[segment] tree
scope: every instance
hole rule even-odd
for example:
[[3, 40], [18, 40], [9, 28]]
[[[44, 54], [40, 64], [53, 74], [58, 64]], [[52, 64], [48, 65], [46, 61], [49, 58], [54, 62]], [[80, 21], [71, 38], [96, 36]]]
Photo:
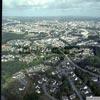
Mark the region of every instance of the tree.
[[39, 97], [37, 93], [28, 93], [30, 94], [26, 94], [23, 98], [23, 100], [39, 100]]

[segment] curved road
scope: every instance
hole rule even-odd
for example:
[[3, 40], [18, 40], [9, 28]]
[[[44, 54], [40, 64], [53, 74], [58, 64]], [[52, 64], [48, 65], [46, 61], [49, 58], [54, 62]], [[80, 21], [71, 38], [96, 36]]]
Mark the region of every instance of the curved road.
[[67, 59], [72, 65], [81, 70], [84, 72], [88, 73], [93, 76], [98, 77], [100, 78], [100, 75], [93, 73], [80, 67], [73, 62], [68, 56], [64, 56], [66, 57], [66, 61]]
[[82, 68], [74, 63], [68, 56], [69, 55], [65, 55], [59, 48], [59, 51], [65, 56], [65, 60], [66, 60], [75, 67], [83, 71], [84, 72], [85, 72], [93, 76], [98, 77], [100, 78], [100, 75], [96, 74]]

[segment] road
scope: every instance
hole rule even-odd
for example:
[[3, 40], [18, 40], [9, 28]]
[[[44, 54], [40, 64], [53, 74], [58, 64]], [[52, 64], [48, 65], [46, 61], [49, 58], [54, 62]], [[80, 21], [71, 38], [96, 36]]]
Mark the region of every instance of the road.
[[75, 92], [79, 98], [80, 100], [84, 100], [83, 99], [80, 93], [77, 89], [74, 83], [70, 78], [69, 76], [68, 78], [68, 82], [69, 80], [70, 84]]
[[[68, 72], [70, 72], [70, 70], [69, 69], [65, 71], [65, 69], [60, 69], [62, 74], [62, 75], [66, 76], [73, 90], [74, 92], [75, 90], [75, 92], [79, 98], [80, 100], [84, 100], [83, 99], [80, 93], [76, 87], [74, 83], [71, 79], [69, 75], [68, 76]], [[65, 64], [63, 61], [64, 65], [65, 67], [66, 62], [65, 60]], [[67, 72], [66, 73], [66, 71], [67, 71]]]
[[53, 97], [54, 96], [49, 95], [49, 94], [46, 89], [46, 84], [45, 82], [42, 86], [42, 88], [46, 96], [47, 96], [52, 100], [58, 100]]
[[77, 65], [67, 56], [65, 56], [65, 58], [68, 62], [69, 60], [69, 64], [70, 63], [75, 67], [83, 71], [84, 72], [85, 72], [93, 76], [98, 77], [100, 78], [100, 75], [96, 74], [84, 69]]
[[59, 48], [59, 50], [65, 57], [65, 61], [68, 61], [72, 66], [77, 68], [83, 71], [84, 72], [96, 77], [100, 78], [100, 75], [94, 73], [84, 69], [74, 63], [68, 56], [69, 55], [65, 55]]
[[6, 100], [6, 99], [2, 94], [1, 99], [2, 100]]
[[[76, 93], [80, 100], [83, 100], [82, 96], [81, 96], [80, 91], [77, 89], [77, 87], [75, 86], [75, 84], [74, 84], [74, 80], [71, 79], [71, 76], [68, 73], [73, 72], [73, 74], [75, 74], [72, 67], [71, 67], [72, 65], [71, 65], [68, 67], [68, 65], [66, 65], [68, 61], [70, 63], [69, 60], [71, 60], [69, 59], [69, 60], [68, 59], [67, 60], [65, 59], [63, 62], [60, 63], [60, 65], [56, 68], [57, 69], [57, 71], [61, 73], [61, 75], [63, 75], [66, 76], [74, 92], [75, 91], [76, 94]], [[88, 87], [88, 90], [91, 91], [91, 89]], [[83, 82], [84, 86], [87, 86]], [[62, 68], [63, 67], [63, 69]], [[61, 67], [62, 66], [62, 67]], [[63, 66], [64, 66], [64, 67]]]

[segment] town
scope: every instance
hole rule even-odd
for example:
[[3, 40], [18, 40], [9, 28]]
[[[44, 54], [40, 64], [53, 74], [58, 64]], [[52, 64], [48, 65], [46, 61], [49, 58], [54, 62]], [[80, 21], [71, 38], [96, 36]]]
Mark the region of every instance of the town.
[[39, 18], [42, 20], [35, 20], [27, 18], [23, 19], [19, 18], [8, 18], [10, 17], [2, 19], [4, 20], [2, 30], [2, 35], [6, 35], [10, 34], [16, 35], [12, 38], [8, 38], [4, 40], [2, 39], [3, 43], [2, 44], [2, 57], [1, 55], [2, 63], [2, 94], [5, 98], [5, 100], [29, 100], [26, 98], [34, 98], [31, 100], [86, 100], [87, 97], [100, 96], [100, 22], [91, 20], [90, 21], [86, 20], [75, 20], [71, 21], [65, 20], [64, 21], [56, 19], [55, 18], [51, 20], [46, 20], [42, 18]]

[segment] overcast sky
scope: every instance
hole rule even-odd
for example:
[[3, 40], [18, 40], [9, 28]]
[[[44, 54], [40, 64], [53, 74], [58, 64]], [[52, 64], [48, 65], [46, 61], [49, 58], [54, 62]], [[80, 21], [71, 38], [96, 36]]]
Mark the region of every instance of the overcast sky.
[[87, 16], [96, 17], [100, 17], [100, 0], [3, 0], [3, 16]]

